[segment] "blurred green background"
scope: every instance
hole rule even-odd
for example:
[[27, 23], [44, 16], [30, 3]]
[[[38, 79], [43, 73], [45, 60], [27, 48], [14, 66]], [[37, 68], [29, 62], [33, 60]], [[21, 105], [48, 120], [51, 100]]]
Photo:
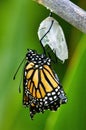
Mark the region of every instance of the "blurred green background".
[[[13, 81], [13, 76], [17, 68], [21, 61], [24, 57], [26, 53], [28, 48], [34, 49], [41, 53], [42, 53], [42, 49], [38, 39], [37, 32], [37, 30], [41, 21], [48, 16], [49, 12], [47, 9], [31, 0], [0, 0], [0, 130], [57, 130], [55, 129], [62, 130], [86, 130], [86, 35], [82, 33], [81, 32], [70, 25], [62, 19], [54, 14], [53, 16], [58, 20], [63, 29], [64, 30], [68, 46], [69, 52], [69, 59], [63, 64], [59, 63], [54, 65], [54, 68], [57, 73], [64, 88], [68, 98], [68, 102], [66, 105], [62, 105], [59, 110], [55, 112], [47, 111], [43, 114], [36, 114], [33, 121], [32, 119], [31, 121], [29, 114], [29, 109], [22, 106], [22, 94], [23, 93], [19, 94], [18, 89], [21, 77], [23, 73], [22, 71], [23, 69], [23, 65], [19, 71], [15, 81]], [[81, 8], [86, 9], [86, 1], [84, 0], [73, 0], [76, 4], [80, 6]]]

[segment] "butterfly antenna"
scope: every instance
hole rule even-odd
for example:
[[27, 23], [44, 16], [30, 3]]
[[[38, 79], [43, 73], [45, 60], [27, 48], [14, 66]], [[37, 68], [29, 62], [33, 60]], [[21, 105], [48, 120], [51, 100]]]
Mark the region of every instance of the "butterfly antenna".
[[21, 66], [25, 59], [26, 58], [24, 58], [18, 67], [13, 77], [13, 80], [15, 80], [17, 74]]
[[22, 78], [22, 74], [21, 77], [19, 87], [19, 93], [21, 93], [21, 88]]

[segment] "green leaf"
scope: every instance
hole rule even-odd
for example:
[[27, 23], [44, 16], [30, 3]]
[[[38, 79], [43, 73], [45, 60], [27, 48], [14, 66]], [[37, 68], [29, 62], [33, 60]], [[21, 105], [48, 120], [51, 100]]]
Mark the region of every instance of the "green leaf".
[[54, 113], [51, 113], [47, 120], [45, 130], [49, 129], [50, 130], [58, 129], [59, 130], [82, 130], [86, 129], [86, 123], [85, 125], [86, 117], [86, 75], [85, 77], [86, 71], [86, 35], [83, 35], [79, 43], [78, 44], [76, 49], [70, 60], [69, 67], [68, 65], [67, 73], [65, 75], [63, 83], [63, 86], [65, 86], [65, 90], [67, 94], [68, 99], [68, 103], [65, 105], [60, 107], [58, 111], [53, 114]]

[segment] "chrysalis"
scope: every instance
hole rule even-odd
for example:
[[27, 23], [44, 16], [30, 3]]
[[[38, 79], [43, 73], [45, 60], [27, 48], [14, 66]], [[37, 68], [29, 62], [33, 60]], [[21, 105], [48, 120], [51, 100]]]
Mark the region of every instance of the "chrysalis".
[[68, 60], [68, 51], [66, 42], [64, 34], [62, 29], [58, 22], [52, 17], [50, 16], [48, 17], [42, 21], [40, 25], [38, 30], [38, 34], [39, 40], [40, 40], [43, 47], [45, 47], [47, 45], [51, 48], [58, 58], [64, 62], [67, 58]]

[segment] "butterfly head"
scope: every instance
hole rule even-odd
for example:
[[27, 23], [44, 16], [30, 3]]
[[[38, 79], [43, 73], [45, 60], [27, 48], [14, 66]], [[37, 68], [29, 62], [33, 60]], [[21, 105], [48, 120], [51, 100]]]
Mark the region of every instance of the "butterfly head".
[[35, 64], [41, 65], [45, 64], [50, 65], [51, 61], [51, 59], [46, 57], [44, 54], [36, 54], [38, 53], [34, 50], [29, 50], [28, 48], [28, 51], [26, 55], [26, 57], [27, 61], [37, 63]]
[[26, 55], [27, 62], [28, 61], [32, 61], [32, 60], [36, 55], [36, 51], [29, 49], [28, 50], [28, 51]]

